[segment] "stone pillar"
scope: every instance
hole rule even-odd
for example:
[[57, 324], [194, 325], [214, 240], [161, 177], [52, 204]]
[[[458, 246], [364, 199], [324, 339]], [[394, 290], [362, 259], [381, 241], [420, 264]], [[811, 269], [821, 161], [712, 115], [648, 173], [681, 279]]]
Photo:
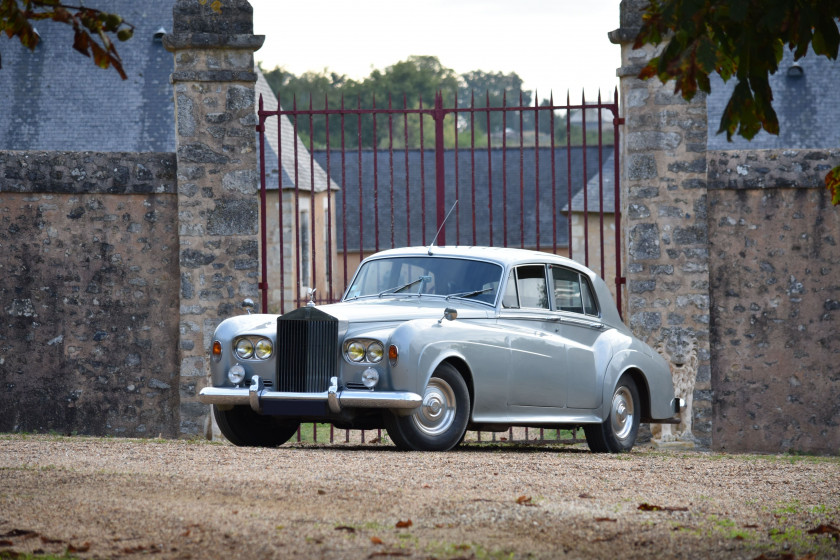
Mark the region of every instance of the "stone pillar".
[[[628, 296], [624, 317], [635, 334], [652, 345], [681, 345], [696, 339], [697, 365], [693, 417], [694, 435], [702, 446], [709, 447], [711, 440], [711, 397], [709, 355], [710, 292], [709, 287], [706, 164], [707, 131], [705, 95], [699, 93], [690, 104], [674, 93], [674, 83], [663, 84], [656, 79], [644, 81], [637, 78], [641, 68], [656, 54], [651, 46], [633, 50], [633, 43], [641, 26], [641, 15], [649, 0], [622, 0], [621, 5], [621, 27], [609, 34], [611, 42], [621, 45], [622, 66], [617, 70], [625, 122], [622, 132], [621, 164], [622, 233]], [[672, 347], [668, 352], [671, 356], [681, 352]]]
[[256, 81], [253, 53], [262, 46], [264, 36], [253, 36], [253, 10], [246, 0], [225, 0], [219, 14], [196, 0], [177, 0], [173, 9], [174, 32], [164, 37], [164, 46], [174, 54], [175, 63], [171, 81], [174, 87], [180, 256], [180, 431], [182, 435], [204, 434], [208, 429], [208, 407], [197, 402], [197, 392], [208, 383], [209, 365], [207, 361], [213, 332], [220, 321], [238, 312], [240, 301], [246, 297], [258, 298], [259, 269], [258, 264], [258, 168], [255, 132], [256, 118], [254, 85]]

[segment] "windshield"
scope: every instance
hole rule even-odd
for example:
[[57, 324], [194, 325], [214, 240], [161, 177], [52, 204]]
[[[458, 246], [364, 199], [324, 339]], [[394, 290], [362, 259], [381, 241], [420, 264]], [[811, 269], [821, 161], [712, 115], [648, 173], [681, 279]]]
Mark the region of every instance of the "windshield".
[[371, 260], [362, 265], [347, 292], [345, 300], [368, 296], [382, 297], [412, 295], [434, 295], [473, 300], [494, 304], [503, 269], [500, 265], [486, 262], [455, 258], [416, 256], [418, 257], [399, 257]]

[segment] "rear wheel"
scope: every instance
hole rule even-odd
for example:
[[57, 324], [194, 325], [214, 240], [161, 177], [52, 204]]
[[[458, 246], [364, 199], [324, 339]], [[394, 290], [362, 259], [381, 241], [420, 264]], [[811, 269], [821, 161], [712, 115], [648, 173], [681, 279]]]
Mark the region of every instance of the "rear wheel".
[[262, 415], [255, 412], [248, 406], [235, 406], [229, 409], [223, 410], [214, 405], [213, 410], [216, 421], [222, 434], [232, 443], [238, 446], [261, 447], [276, 447], [288, 441], [297, 431], [299, 423], [297, 422], [273, 416]]
[[625, 374], [620, 378], [612, 397], [608, 417], [600, 424], [590, 424], [584, 426], [587, 443], [591, 451], [603, 453], [607, 452], [614, 453], [626, 452], [631, 450], [637, 437], [640, 419], [640, 405], [638, 393], [635, 383], [631, 377]]
[[470, 415], [470, 401], [468, 388], [462, 376], [455, 367], [447, 363], [441, 363], [430, 379], [423, 396], [423, 404], [414, 412], [408, 416], [386, 415], [386, 425], [388, 434], [397, 447], [402, 450], [446, 451], [453, 448], [462, 441]]

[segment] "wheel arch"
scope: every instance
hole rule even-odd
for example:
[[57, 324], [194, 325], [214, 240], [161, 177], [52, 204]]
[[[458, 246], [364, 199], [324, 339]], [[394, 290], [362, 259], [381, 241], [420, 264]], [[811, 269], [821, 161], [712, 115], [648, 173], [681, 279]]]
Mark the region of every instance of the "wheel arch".
[[651, 409], [650, 388], [649, 390], [647, 379], [641, 370], [632, 366], [624, 372], [618, 378], [616, 382], [624, 375], [628, 375], [634, 382], [639, 396], [640, 418], [641, 422], [649, 422], [651, 413]]
[[462, 376], [467, 386], [470, 399], [470, 417], [471, 419], [473, 405], [475, 398], [474, 383], [472, 371], [466, 361], [461, 356], [450, 356], [441, 361], [441, 363], [447, 363], [453, 366]]

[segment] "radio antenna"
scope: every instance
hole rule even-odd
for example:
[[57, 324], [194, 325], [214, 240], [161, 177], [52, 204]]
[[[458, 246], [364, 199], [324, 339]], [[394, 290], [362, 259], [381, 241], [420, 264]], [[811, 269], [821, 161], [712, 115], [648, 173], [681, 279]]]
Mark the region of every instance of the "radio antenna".
[[444, 227], [447, 220], [450, 215], [457, 205], [458, 201], [457, 199], [446, 215], [437, 232], [428, 249], [428, 253], [431, 257], [432, 253], [432, 248], [437, 240], [438, 237]]

